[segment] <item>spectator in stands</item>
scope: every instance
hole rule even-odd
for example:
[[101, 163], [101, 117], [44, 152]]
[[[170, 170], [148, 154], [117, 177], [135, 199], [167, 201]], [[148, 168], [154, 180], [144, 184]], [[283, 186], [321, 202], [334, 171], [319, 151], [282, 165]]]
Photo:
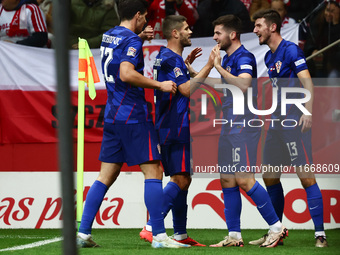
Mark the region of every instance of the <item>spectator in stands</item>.
[[148, 13], [147, 17], [148, 23], [154, 30], [154, 39], [163, 39], [162, 28], [162, 23], [165, 17], [169, 15], [173, 15], [178, 14], [185, 16], [187, 18], [187, 22], [190, 27], [194, 27], [193, 26], [198, 18], [198, 14], [195, 6], [193, 6], [197, 4], [197, 1], [181, 0], [148, 0], [149, 4]]
[[255, 13], [260, 10], [267, 9], [271, 8], [270, 7], [270, 0], [252, 0], [251, 6], [250, 6], [249, 10], [249, 14], [251, 18], [252, 22], [253, 21], [252, 17], [254, 13]]
[[[305, 47], [305, 55], [309, 56], [315, 53], [330, 44], [340, 39], [340, 0], [330, 0], [325, 6], [323, 10], [315, 19], [310, 22], [310, 30], [307, 39]], [[339, 44], [330, 49], [318, 55], [308, 62], [309, 68], [311, 72], [312, 77], [326, 77], [333, 76], [339, 77], [340, 63], [340, 48]]]
[[47, 41], [47, 31], [45, 19], [44, 14], [38, 6], [36, 0], [2, 0], [0, 7], [0, 40], [30, 46], [38, 47], [42, 47], [46, 45]]
[[293, 18], [295, 20], [299, 23], [308, 15], [312, 12], [315, 7], [317, 7], [320, 2], [324, 2], [326, 0], [307, 0], [309, 1], [303, 0], [290, 0], [290, 3], [287, 9], [288, 13], [289, 13], [289, 17]]
[[251, 23], [249, 14], [244, 4], [239, 0], [204, 0], [199, 3], [197, 9], [199, 17], [194, 27], [193, 33], [193, 37], [204, 37], [213, 36], [214, 32], [214, 28], [212, 22], [221, 16], [229, 14], [233, 14], [237, 16], [241, 19], [243, 23], [242, 28], [242, 33], [247, 32], [251, 32], [253, 27], [252, 23]]
[[296, 22], [294, 19], [287, 16], [288, 12], [287, 13], [287, 8], [290, 3], [290, 1], [288, 0], [271, 0], [271, 9], [276, 10], [280, 15], [282, 22], [282, 27], [287, 27], [293, 24], [296, 24]]
[[53, 27], [52, 22], [53, 24], [52, 15], [52, 0], [39, 0], [37, 1], [38, 3], [40, 8], [43, 12], [45, 15], [47, 28], [48, 36], [48, 41], [47, 45], [50, 49], [51, 48], [53, 39]]
[[119, 17], [117, 11], [117, 6], [115, 0], [71, 0], [70, 30], [70, 36], [69, 47], [74, 49], [78, 49], [78, 37], [86, 39], [89, 44], [90, 48], [99, 48], [101, 43], [102, 38], [102, 34], [112, 28], [119, 24]]
[[241, 0], [242, 3], [243, 1], [243, 3], [246, 7], [248, 11], [249, 12], [251, 4], [252, 4], [252, 0]]

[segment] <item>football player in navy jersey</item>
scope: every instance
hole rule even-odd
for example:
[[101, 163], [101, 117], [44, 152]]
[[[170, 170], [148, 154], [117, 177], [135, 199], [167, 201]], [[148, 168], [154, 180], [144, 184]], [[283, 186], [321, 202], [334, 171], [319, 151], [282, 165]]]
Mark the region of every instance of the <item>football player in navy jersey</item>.
[[160, 163], [161, 158], [159, 140], [146, 104], [144, 93], [144, 88], [158, 89], [164, 92], [175, 93], [177, 89], [176, 84], [172, 81], [165, 81], [161, 82], [143, 77], [144, 60], [142, 49], [143, 40], [137, 34], [141, 33], [146, 22], [147, 9], [148, 3], [144, 0], [120, 0], [118, 7], [119, 15], [121, 19], [121, 24], [104, 33], [101, 46], [102, 68], [108, 96], [104, 117], [104, 130], [102, 144], [99, 159], [102, 163], [98, 178], [91, 187], [87, 195], [85, 206], [77, 238], [78, 247], [94, 247], [98, 246], [91, 238], [92, 224], [96, 214], [108, 189], [116, 179], [124, 162], [130, 165], [139, 165], [145, 177], [145, 188], [144, 193], [145, 203], [149, 213], [153, 220], [152, 225], [153, 237], [152, 248], [175, 248], [190, 247], [190, 245], [181, 244], [169, 238], [165, 232], [162, 208], [158, 205], [163, 203], [164, 199], [162, 183], [162, 176], [163, 172]]
[[[164, 19], [162, 29], [163, 35], [167, 40], [167, 47], [161, 47], [160, 51], [156, 58], [154, 65], [154, 79], [160, 82], [170, 80], [177, 84], [177, 93], [174, 95], [170, 93], [157, 90], [155, 91], [156, 103], [156, 112], [155, 127], [159, 135], [161, 147], [162, 162], [166, 176], [171, 176], [170, 180], [164, 189], [165, 202], [163, 206], [164, 216], [172, 209], [174, 232], [174, 239], [179, 242], [193, 246], [204, 246], [188, 236], [186, 228], [187, 216], [187, 197], [188, 191], [191, 181], [192, 168], [190, 162], [191, 157], [190, 152], [189, 108], [189, 97], [193, 90], [193, 84], [190, 83], [190, 75], [182, 57], [182, 53], [185, 47], [191, 46], [191, 42], [190, 37], [192, 33], [185, 17], [180, 15], [169, 15]], [[150, 242], [152, 241], [151, 228], [153, 219], [150, 216], [150, 220], [140, 233], [140, 237], [145, 240]], [[206, 78], [213, 67], [213, 58], [209, 58], [208, 62], [196, 76], [197, 79], [202, 78]], [[200, 51], [195, 48], [191, 54], [194, 59]]]
[[[278, 105], [271, 118], [279, 121], [273, 121], [267, 134], [264, 151], [264, 164], [269, 171], [263, 173], [263, 178], [277, 214], [282, 221], [284, 206], [284, 198], [283, 189], [280, 180], [281, 173], [274, 173], [270, 171], [270, 166], [293, 166], [300, 179], [302, 185], [306, 191], [308, 206], [315, 228], [316, 247], [328, 247], [324, 230], [323, 217], [323, 204], [322, 195], [318, 186], [313, 172], [309, 171], [309, 165], [313, 163], [312, 159], [311, 136], [312, 116], [313, 94], [313, 83], [306, 62], [303, 52], [296, 44], [285, 40], [280, 36], [281, 20], [279, 15], [274, 9], [257, 12], [254, 16], [255, 23], [254, 32], [259, 38], [260, 45], [267, 44], [270, 49], [265, 56], [265, 63], [268, 69], [268, 73], [272, 83], [273, 89], [277, 90], [277, 99]], [[287, 97], [291, 101], [286, 107], [286, 113], [281, 113], [281, 94], [288, 88], [301, 88], [306, 91], [302, 93], [288, 93]], [[302, 107], [292, 103], [294, 99], [301, 101], [308, 90], [310, 97], [309, 101]], [[267, 237], [266, 235], [260, 239], [250, 243], [257, 244], [263, 242]], [[283, 125], [283, 121], [288, 121]]]
[[[224, 199], [226, 221], [229, 233], [221, 242], [209, 246], [214, 247], [244, 246], [240, 227], [241, 201], [240, 188], [246, 192], [252, 199], [257, 206], [258, 210], [269, 226], [267, 242], [262, 243], [260, 247], [275, 247], [281, 238], [285, 238], [288, 234], [288, 230], [283, 226], [276, 214], [267, 191], [255, 180], [252, 166], [256, 165], [258, 143], [260, 136], [260, 128], [253, 125], [248, 125], [248, 123], [257, 118], [249, 109], [247, 103], [244, 104], [245, 110], [244, 114], [240, 115], [233, 114], [233, 97], [230, 90], [223, 89], [224, 96], [222, 104], [223, 118], [234, 124], [226, 124], [222, 126], [219, 142], [218, 159], [218, 163], [222, 170], [220, 174], [220, 178]], [[220, 17], [213, 22], [214, 28], [214, 39], [217, 43], [213, 50], [215, 55], [214, 62], [214, 66], [221, 75], [223, 83], [227, 83], [239, 88], [246, 95], [248, 87], [252, 87], [253, 93], [253, 105], [257, 109], [257, 87], [256, 80], [257, 74], [256, 61], [254, 55], [247, 50], [240, 42], [240, 35], [242, 27], [242, 22], [236, 15], [226, 15]], [[220, 50], [227, 52], [221, 63]]]

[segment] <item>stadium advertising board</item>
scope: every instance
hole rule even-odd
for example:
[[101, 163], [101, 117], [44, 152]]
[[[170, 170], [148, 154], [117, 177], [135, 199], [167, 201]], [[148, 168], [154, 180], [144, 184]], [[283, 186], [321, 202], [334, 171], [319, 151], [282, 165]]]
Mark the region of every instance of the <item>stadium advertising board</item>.
[[[54, 63], [54, 53], [52, 49], [27, 48], [23, 46], [0, 42], [0, 153], [1, 157], [0, 172], [0, 228], [60, 228], [62, 220], [62, 202], [60, 192], [60, 176], [58, 169], [56, 149], [57, 145], [58, 111], [55, 98], [56, 90]], [[218, 228], [225, 229], [222, 194], [217, 172], [217, 144], [220, 132], [219, 128], [212, 129], [213, 119], [221, 119], [221, 105], [210, 97], [204, 97], [205, 91], [199, 90], [190, 98], [191, 116], [191, 130], [194, 135], [193, 148], [194, 175], [188, 201], [188, 228]], [[339, 186], [340, 110], [340, 87], [316, 86], [315, 91], [315, 106], [313, 110], [313, 134], [312, 139], [314, 164], [311, 170], [317, 174], [318, 184], [323, 195], [325, 228], [340, 228], [340, 190]], [[143, 200], [143, 177], [138, 167], [129, 168], [124, 166], [123, 171], [115, 184], [109, 190], [95, 220], [94, 228], [140, 228], [146, 223], [147, 215]], [[103, 126], [103, 116], [106, 99], [105, 86], [101, 78], [101, 83], [96, 84], [97, 96], [93, 101], [86, 97], [85, 106], [85, 152], [84, 201], [89, 188], [97, 176], [100, 164], [98, 158]], [[297, 177], [287, 169], [287, 174], [282, 180], [285, 193], [285, 209], [283, 221], [288, 228], [313, 229], [306, 201], [306, 196]], [[243, 38], [246, 47], [253, 52], [258, 60], [258, 72], [259, 80], [258, 103], [262, 110], [271, 108], [272, 103], [270, 86], [261, 86], [266, 79], [266, 69], [262, 60], [268, 48], [258, 46], [258, 38], [246, 34]], [[249, 197], [242, 192], [243, 207], [242, 216], [242, 228], [266, 228], [266, 223], [261, 218]], [[77, 119], [78, 51], [70, 51], [70, 74], [71, 80], [74, 126], [73, 126], [75, 141], [77, 132]], [[160, 46], [166, 43], [161, 40], [151, 42], [144, 45], [145, 75], [152, 77], [152, 65]], [[193, 39], [193, 47], [203, 47], [203, 55], [194, 62], [193, 67], [198, 70], [205, 64], [211, 49], [215, 44], [211, 37], [204, 39]], [[262, 157], [261, 153], [263, 144], [261, 139], [258, 149], [257, 172], [260, 173]], [[154, 109], [153, 102], [153, 91], [146, 89], [146, 96], [150, 109]], [[100, 49], [93, 49], [93, 53], [98, 70], [100, 70]], [[297, 41], [297, 29], [284, 32], [290, 40]], [[206, 99], [206, 111], [214, 116], [202, 114], [202, 103]], [[171, 215], [166, 218], [167, 228], [172, 226]], [[13, 54], [23, 56], [20, 60], [12, 58]], [[265, 122], [263, 129], [265, 133], [270, 122]], [[257, 174], [256, 178], [263, 185], [261, 175]], [[213, 71], [210, 76], [218, 77], [217, 73]], [[183, 55], [188, 54], [191, 49], [186, 49]]]

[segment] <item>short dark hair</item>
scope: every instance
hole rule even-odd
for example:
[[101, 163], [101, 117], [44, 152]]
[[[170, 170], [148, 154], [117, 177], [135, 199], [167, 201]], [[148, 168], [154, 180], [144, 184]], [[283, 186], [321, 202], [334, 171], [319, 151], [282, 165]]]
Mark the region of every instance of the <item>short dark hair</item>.
[[242, 29], [242, 22], [240, 18], [235, 15], [223, 15], [225, 16], [221, 16], [212, 22], [214, 27], [218, 25], [223, 25], [225, 29], [229, 29], [236, 32], [238, 39], [240, 38], [240, 34], [243, 32]]
[[282, 22], [281, 18], [278, 12], [272, 9], [267, 9], [265, 10], [261, 10], [257, 12], [253, 15], [253, 18], [255, 21], [260, 18], [264, 18], [265, 19], [265, 23], [269, 26], [272, 24], [276, 24], [277, 25], [276, 32], [280, 34], [280, 33]]
[[163, 35], [165, 39], [169, 39], [171, 38], [171, 34], [173, 30], [174, 29], [179, 30], [182, 28], [183, 24], [183, 22], [187, 20], [187, 18], [181, 15], [167, 15], [163, 21], [162, 25], [162, 29]]
[[145, 0], [119, 0], [118, 7], [118, 11], [121, 21], [126, 20], [131, 20], [135, 16], [137, 12], [140, 12], [142, 14], [144, 14], [147, 10], [148, 6], [148, 2]]

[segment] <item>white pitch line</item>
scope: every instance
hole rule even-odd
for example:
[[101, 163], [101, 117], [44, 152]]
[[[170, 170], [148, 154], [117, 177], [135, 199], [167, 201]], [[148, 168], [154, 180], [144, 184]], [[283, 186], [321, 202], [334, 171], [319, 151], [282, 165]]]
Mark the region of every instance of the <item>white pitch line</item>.
[[0, 235], [0, 239], [9, 239], [7, 238], [14, 239], [19, 239], [17, 238], [22, 239], [46, 239], [49, 237], [36, 236], [20, 235]]
[[45, 245], [48, 244], [60, 241], [64, 238], [61, 237], [57, 237], [59, 238], [55, 238], [47, 240], [36, 242], [29, 244], [24, 245], [16, 246], [10, 248], [0, 249], [0, 252], [7, 251], [20, 250], [32, 248]]

